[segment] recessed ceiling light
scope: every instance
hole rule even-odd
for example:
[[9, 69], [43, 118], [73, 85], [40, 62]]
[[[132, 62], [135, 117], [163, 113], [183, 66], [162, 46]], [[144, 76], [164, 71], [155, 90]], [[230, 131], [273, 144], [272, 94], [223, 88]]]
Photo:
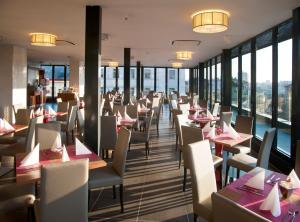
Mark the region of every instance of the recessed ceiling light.
[[109, 67], [118, 67], [119, 63], [118, 65], [118, 62], [114, 61], [112, 61], [108, 63], [109, 65]]
[[192, 52], [190, 51], [180, 51], [176, 52], [176, 58], [180, 60], [188, 60], [192, 59]]
[[56, 44], [57, 36], [52, 34], [46, 33], [31, 33], [29, 34], [31, 37], [31, 45], [40, 46], [56, 46]]

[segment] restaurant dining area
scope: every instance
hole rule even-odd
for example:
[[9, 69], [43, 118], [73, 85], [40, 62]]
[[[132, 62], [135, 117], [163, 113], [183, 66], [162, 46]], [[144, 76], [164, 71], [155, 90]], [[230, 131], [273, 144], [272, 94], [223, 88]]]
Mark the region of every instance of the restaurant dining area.
[[300, 89], [300, 0], [184, 0], [113, 0], [54, 0], [48, 1], [26, 0], [0, 0], [0, 222], [98, 222], [102, 221], [153, 222], [205, 222], [300, 222], [300, 107], [299, 103]]

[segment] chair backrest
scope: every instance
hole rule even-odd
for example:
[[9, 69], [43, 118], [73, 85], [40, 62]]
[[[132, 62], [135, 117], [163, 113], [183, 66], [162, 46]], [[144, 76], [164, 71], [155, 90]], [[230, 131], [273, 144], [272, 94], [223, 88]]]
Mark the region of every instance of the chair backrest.
[[192, 181], [192, 186], [193, 206], [201, 205], [203, 202], [207, 202], [211, 198], [211, 194], [217, 191], [214, 166], [210, 146], [209, 140], [204, 140], [199, 142], [193, 143], [188, 145], [187, 154], [190, 161], [190, 169]]
[[[182, 130], [181, 126], [184, 125], [185, 121], [189, 120], [188, 119], [186, 115], [182, 114], [182, 112], [180, 113], [175, 115], [175, 121], [174, 119], [175, 123], [176, 133], [179, 139], [179, 144], [181, 145], [183, 144], [182, 139]], [[174, 109], [173, 111], [175, 111]]]
[[101, 131], [100, 148], [101, 150], [106, 149], [114, 149], [116, 144], [117, 136], [117, 130], [116, 132], [117, 126], [117, 121], [116, 116], [101, 116]]
[[78, 106], [71, 106], [70, 111], [68, 118], [67, 125], [67, 129], [68, 131], [72, 131], [75, 127], [76, 118]]
[[120, 132], [119, 130], [118, 137], [116, 143], [115, 150], [113, 158], [112, 165], [113, 169], [122, 177], [123, 177], [125, 171], [125, 167], [127, 155], [128, 147], [131, 135], [131, 132], [125, 128], [123, 127], [121, 127]]
[[220, 125], [223, 130], [223, 126], [224, 122], [229, 126], [231, 123], [231, 121], [233, 113], [231, 112], [222, 112], [220, 115]]
[[113, 114], [116, 115], [118, 114], [118, 111], [120, 113], [122, 117], [124, 117], [126, 112], [126, 106], [120, 105], [114, 105], [113, 108]]
[[[58, 102], [57, 105], [57, 112], [69, 112], [69, 102]], [[68, 117], [68, 115], [63, 115], [65, 116], [57, 116], [56, 119], [58, 121], [67, 121]]]
[[[235, 124], [235, 129], [236, 131], [241, 133], [252, 134], [253, 126], [253, 117], [248, 116], [244, 116], [238, 115], [240, 116], [237, 116]], [[248, 140], [241, 144], [242, 145], [249, 147], [251, 147], [251, 140]]]
[[26, 107], [22, 104], [15, 104], [12, 106], [14, 114], [16, 115], [18, 110], [21, 109], [25, 109]]
[[129, 117], [134, 118], [138, 118], [138, 105], [128, 105], [127, 104], [126, 111], [129, 116]]
[[187, 157], [189, 157], [187, 154], [188, 145], [197, 142], [202, 141], [204, 137], [203, 138], [203, 133], [201, 128], [193, 127], [182, 125], [181, 124], [182, 138], [182, 149], [184, 164], [185, 168], [190, 168], [190, 159]]
[[269, 159], [271, 150], [275, 135], [276, 130], [275, 128], [271, 128], [267, 130], [266, 131], [264, 135], [263, 140], [260, 146], [260, 149], [258, 155], [257, 166], [261, 167], [265, 169], [268, 169]]
[[300, 140], [297, 141], [296, 154], [295, 169], [295, 171], [299, 178], [300, 176]]
[[221, 105], [220, 112], [220, 113], [225, 112], [230, 112], [231, 110], [231, 106], [227, 106]]
[[177, 109], [177, 101], [175, 100], [171, 100], [171, 108], [173, 109]]
[[180, 110], [181, 110], [183, 114], [189, 114], [190, 104], [189, 103], [187, 104], [178, 104], [179, 111]]
[[35, 144], [35, 125], [37, 124], [38, 120], [38, 118], [32, 118], [31, 120], [30, 118], [29, 126], [25, 140], [25, 144], [26, 152], [29, 152], [34, 148]]
[[217, 116], [219, 111], [219, 103], [214, 103], [212, 113], [213, 116]]
[[159, 108], [160, 98], [156, 97], [155, 96], [152, 100], [152, 109], [156, 109], [157, 108], [158, 109]]
[[154, 112], [152, 110], [149, 116], [145, 118], [146, 128], [146, 132], [145, 132], [147, 136], [147, 141], [149, 140], [150, 136], [150, 129], [152, 122]]
[[78, 123], [78, 127], [81, 133], [85, 132], [84, 131], [84, 120], [83, 109], [77, 109], [77, 118], [78, 122], [76, 123]]
[[226, 221], [235, 222], [254, 222], [252, 221], [259, 222], [270, 222], [270, 221], [240, 205], [220, 194], [213, 192], [211, 198], [212, 198], [213, 220], [215, 222], [222, 222]]
[[41, 143], [40, 144], [40, 150], [49, 149], [53, 148], [54, 149], [60, 147], [61, 147], [61, 126], [59, 122], [48, 122], [50, 123], [40, 124], [36, 124], [35, 131], [35, 144]]
[[43, 222], [63, 221], [70, 222], [87, 222], [88, 220], [88, 159], [81, 159], [79, 160], [74, 160], [66, 162], [46, 165], [41, 168], [40, 198], [40, 221]]
[[207, 108], [207, 101], [205, 100], [200, 100], [199, 102], [199, 106], [202, 108]]
[[15, 124], [24, 125], [28, 125], [32, 116], [33, 116], [33, 110], [31, 109], [21, 109], [23, 108], [19, 109], [18, 110], [15, 116]]

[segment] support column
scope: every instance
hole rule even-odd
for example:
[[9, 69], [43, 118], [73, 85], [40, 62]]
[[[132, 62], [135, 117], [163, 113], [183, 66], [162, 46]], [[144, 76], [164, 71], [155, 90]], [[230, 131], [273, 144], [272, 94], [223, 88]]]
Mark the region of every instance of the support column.
[[27, 49], [16, 46], [10, 45], [0, 45], [0, 87], [1, 91], [0, 96], [0, 116], [6, 119], [7, 121], [12, 122], [14, 121], [12, 106], [18, 104], [25, 107], [27, 106]]
[[300, 7], [299, 7], [293, 10], [293, 18], [292, 16], [293, 22], [293, 49], [292, 72], [292, 116], [291, 123], [292, 121], [291, 131], [292, 135], [291, 136], [291, 144], [292, 142], [291, 153], [292, 163], [294, 164], [295, 163], [296, 151], [296, 144], [297, 140], [300, 140], [300, 109], [299, 100], [298, 96], [300, 95]]
[[165, 93], [167, 100], [168, 98], [168, 69], [166, 66], [165, 71]]
[[130, 48], [124, 48], [124, 105], [128, 104], [130, 100], [130, 55], [131, 53]]
[[154, 89], [155, 93], [157, 89], [157, 82], [156, 84], [157, 78], [157, 69], [155, 66], [154, 71]]
[[136, 64], [137, 68], [137, 99], [139, 99], [141, 95], [141, 65], [140, 61], [137, 61], [137, 66]]
[[145, 67], [141, 66], [141, 92], [145, 91], [144, 90], [144, 68]]
[[222, 61], [221, 66], [221, 70], [223, 79], [222, 84], [222, 105], [229, 106], [231, 106], [231, 89], [232, 85], [231, 72], [231, 54], [230, 50], [226, 49], [224, 49], [222, 53], [222, 58], [221, 56]]
[[119, 82], [118, 84], [119, 78], [119, 68], [117, 67], [115, 67], [115, 74], [116, 72], [115, 81], [115, 90], [118, 91], [119, 91]]
[[194, 81], [193, 68], [190, 68], [189, 71], [189, 92], [192, 97], [194, 90], [194, 84], [193, 83]]
[[203, 99], [201, 100], [205, 99], [204, 92], [204, 63], [199, 63], [198, 67], [199, 73], [199, 93], [198, 91], [199, 95], [199, 99]]
[[108, 67], [104, 66], [103, 81], [104, 79], [103, 87], [104, 85], [104, 93], [106, 93], [106, 81], [107, 83], [106, 76], [106, 68]]
[[89, 148], [93, 151], [99, 154], [100, 135], [100, 127], [99, 104], [100, 94], [100, 83], [101, 77], [99, 71], [99, 65], [101, 49], [101, 40], [102, 12], [102, 8], [99, 6], [86, 6], [86, 18], [85, 41], [85, 94], [84, 98], [85, 102], [85, 134], [84, 141]]

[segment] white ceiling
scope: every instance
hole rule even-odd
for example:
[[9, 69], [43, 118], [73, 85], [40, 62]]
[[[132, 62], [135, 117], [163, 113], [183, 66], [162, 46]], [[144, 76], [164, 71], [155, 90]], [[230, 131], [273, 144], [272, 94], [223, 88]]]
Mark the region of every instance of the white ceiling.
[[[134, 65], [139, 61], [146, 66], [170, 66], [169, 59], [174, 59], [176, 50], [189, 49], [193, 51], [193, 60], [184, 63], [186, 67], [194, 66], [199, 62], [221, 53], [222, 49], [229, 48], [291, 17], [293, 9], [300, 6], [300, 0], [50, 0], [0, 0], [0, 43], [4, 44], [9, 43], [23, 46], [27, 48], [30, 61], [43, 62], [68, 62], [69, 58], [73, 57], [83, 61], [84, 57], [85, 27], [85, 5], [102, 5], [102, 32], [110, 34], [108, 40], [102, 42], [102, 58], [117, 60], [122, 66], [124, 47], [130, 47], [133, 58], [130, 63]], [[223, 33], [213, 34], [201, 34], [193, 32], [191, 26], [191, 14], [195, 11], [212, 8], [228, 10], [231, 15], [229, 29]], [[29, 45], [29, 32], [48, 32], [58, 35], [58, 38], [75, 42], [75, 46], [64, 44], [54, 47], [38, 47]], [[200, 46], [183, 45], [175, 47], [170, 44], [175, 39], [192, 39], [201, 41]]]

